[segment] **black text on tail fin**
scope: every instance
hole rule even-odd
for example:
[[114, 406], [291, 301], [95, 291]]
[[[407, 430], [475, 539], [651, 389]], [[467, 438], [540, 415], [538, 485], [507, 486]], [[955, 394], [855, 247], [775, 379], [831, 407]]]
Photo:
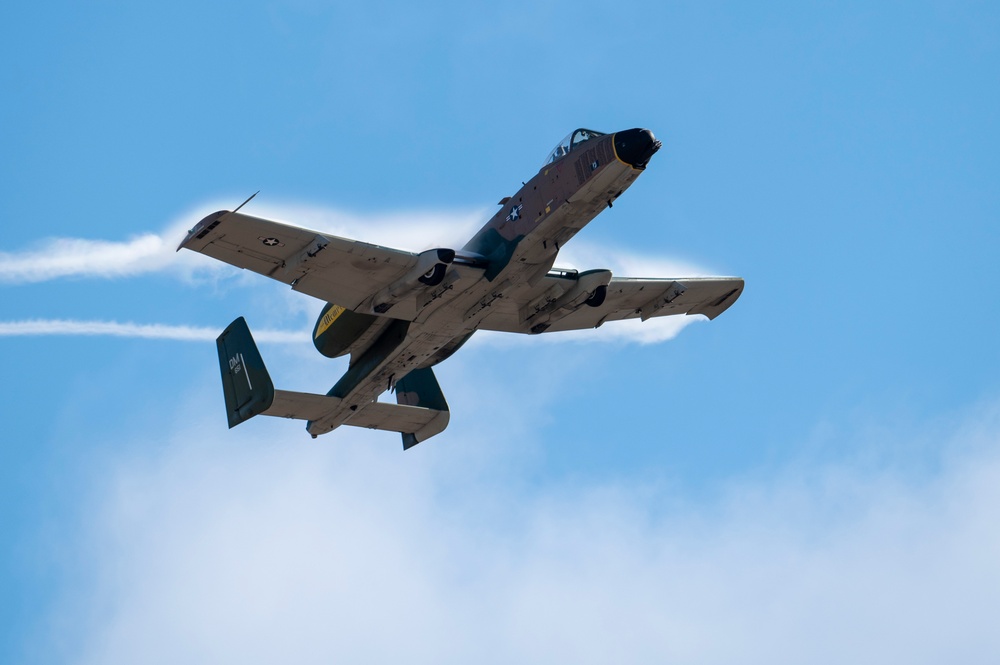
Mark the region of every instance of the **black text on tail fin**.
[[268, 409], [274, 400], [274, 387], [244, 318], [240, 317], [230, 324], [217, 340], [217, 345], [229, 427], [231, 428]]

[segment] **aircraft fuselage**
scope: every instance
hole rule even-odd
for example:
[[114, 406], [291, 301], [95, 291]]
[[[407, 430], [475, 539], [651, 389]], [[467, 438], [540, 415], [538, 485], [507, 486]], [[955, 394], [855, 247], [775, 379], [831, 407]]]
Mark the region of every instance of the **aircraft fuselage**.
[[[418, 368], [432, 366], [449, 356], [475, 331], [484, 317], [505, 300], [537, 284], [552, 268], [560, 248], [627, 189], [637, 179], [660, 144], [648, 130], [635, 129], [591, 138], [549, 162], [513, 195], [502, 200], [499, 212], [456, 254], [441, 282], [432, 289], [421, 289], [419, 299], [411, 298], [405, 303], [392, 303], [393, 293], [375, 295], [371, 301], [372, 312], [381, 315], [352, 345], [349, 369], [328, 394], [342, 399], [338, 409], [307, 425], [308, 432], [316, 437], [350, 421], [353, 414], [394, 386], [396, 381]], [[411, 307], [404, 318], [394, 318], [396, 308]]]

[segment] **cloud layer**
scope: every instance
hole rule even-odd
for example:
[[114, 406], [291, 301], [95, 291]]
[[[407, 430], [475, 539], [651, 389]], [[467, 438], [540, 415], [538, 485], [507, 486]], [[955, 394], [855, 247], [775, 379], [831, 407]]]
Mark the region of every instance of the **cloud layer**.
[[824, 467], [790, 467], [769, 478], [732, 481], [709, 502], [695, 504], [672, 495], [668, 485], [629, 480], [597, 486], [571, 483], [529, 491], [498, 452], [511, 444], [496, 432], [455, 431], [404, 454], [382, 434], [340, 432], [317, 445], [279, 445], [269, 422], [214, 441], [192, 426], [170, 435], [158, 456], [122, 460], [91, 511], [85, 530], [93, 560], [59, 625], [78, 625], [80, 662], [555, 662], [837, 663], [850, 662], [996, 662], [1000, 652], [994, 617], [1000, 588], [1000, 527], [1000, 408], [972, 414], [966, 423], [940, 443], [944, 471], [921, 478], [843, 463]]

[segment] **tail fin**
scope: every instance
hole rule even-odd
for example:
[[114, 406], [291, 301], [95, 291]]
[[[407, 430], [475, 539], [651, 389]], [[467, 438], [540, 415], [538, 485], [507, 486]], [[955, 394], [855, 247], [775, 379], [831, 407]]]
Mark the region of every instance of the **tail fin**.
[[274, 400], [275, 392], [273, 384], [244, 318], [240, 317], [230, 324], [217, 340], [217, 346], [229, 426], [231, 428], [267, 410]]
[[442, 391], [430, 367], [413, 370], [396, 383], [397, 404], [424, 408], [439, 412], [438, 417], [421, 430], [414, 433], [402, 433], [404, 451], [405, 450], [428, 438], [443, 431], [449, 422], [449, 408]]
[[[315, 421], [335, 413], [341, 406], [342, 399], [333, 396], [294, 392], [275, 389], [244, 318], [239, 317], [216, 339], [229, 425], [230, 429], [258, 414]], [[373, 402], [354, 411], [345, 411], [346, 425], [398, 432], [402, 434], [404, 450], [443, 431], [449, 422], [449, 408], [430, 367], [412, 371], [396, 383], [397, 405]], [[343, 417], [334, 426], [344, 423]]]

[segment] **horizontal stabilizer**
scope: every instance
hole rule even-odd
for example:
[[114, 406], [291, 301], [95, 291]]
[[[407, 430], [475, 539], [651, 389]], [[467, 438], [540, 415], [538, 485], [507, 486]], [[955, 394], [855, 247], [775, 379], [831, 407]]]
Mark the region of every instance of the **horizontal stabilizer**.
[[[408, 382], [403, 381], [397, 382], [397, 404], [373, 402], [348, 415], [344, 425], [402, 433], [405, 450], [444, 430], [449, 422], [449, 413], [447, 405], [434, 377], [430, 374], [430, 380], [422, 374]], [[311, 421], [319, 421], [341, 406], [342, 399], [334, 396], [279, 390], [274, 390], [272, 403], [263, 415]], [[430, 369], [415, 371], [429, 373]]]
[[404, 450], [409, 448], [444, 430], [447, 426], [449, 419], [449, 412], [421, 407], [378, 402], [374, 402], [360, 410], [346, 422], [347, 425], [402, 433]]
[[342, 400], [333, 396], [281, 390], [275, 390], [273, 402], [263, 415], [311, 421], [318, 421], [339, 406]]
[[340, 397], [275, 389], [245, 320], [240, 316], [216, 339], [229, 425], [233, 427], [259, 414], [315, 422], [333, 418], [340, 424], [401, 433], [405, 450], [443, 431], [449, 422], [448, 406], [430, 367], [414, 370], [396, 384], [397, 404], [371, 402], [354, 410], [345, 409]]

